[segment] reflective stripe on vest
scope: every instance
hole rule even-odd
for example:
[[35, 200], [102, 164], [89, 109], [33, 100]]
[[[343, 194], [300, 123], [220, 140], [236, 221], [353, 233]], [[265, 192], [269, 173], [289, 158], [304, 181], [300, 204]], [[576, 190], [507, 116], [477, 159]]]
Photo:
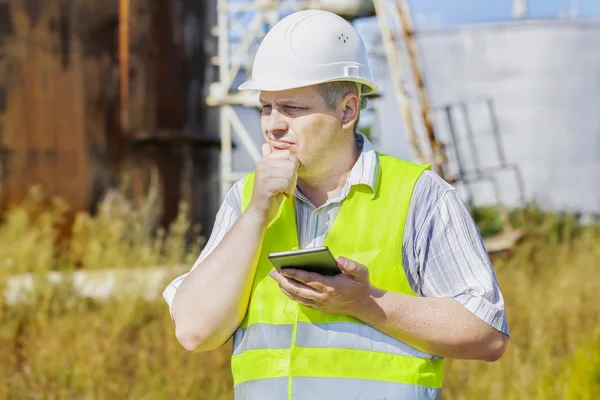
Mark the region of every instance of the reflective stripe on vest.
[[[318, 348], [342, 348], [371, 351], [429, 359], [440, 359], [434, 356], [416, 349], [367, 325], [348, 322], [340, 322], [314, 325], [309, 323], [299, 322], [297, 329], [296, 346]], [[246, 328], [239, 329], [235, 332], [233, 340], [233, 355], [237, 355], [245, 351], [260, 349], [283, 349], [291, 347], [293, 324], [284, 325], [254, 324]]]
[[[350, 316], [329, 314], [299, 305], [283, 294], [275, 281], [267, 276], [272, 267], [268, 259], [269, 252], [298, 249], [294, 199], [284, 198], [276, 216], [267, 228], [259, 257], [247, 314], [234, 336], [232, 367], [236, 399], [286, 398], [291, 399], [382, 399], [434, 399], [440, 395], [443, 371], [443, 360], [414, 348], [375, 329]], [[414, 296], [402, 267], [402, 241], [407, 212], [415, 183], [420, 175], [429, 166], [419, 166], [380, 154], [381, 175], [375, 193], [363, 184], [352, 187], [324, 241], [334, 256], [344, 256], [365, 265], [369, 270], [371, 284], [382, 289]], [[255, 175], [251, 174], [245, 179], [242, 200], [242, 209], [246, 210], [251, 198]]]
[[[378, 381], [372, 381], [361, 379], [333, 378], [293, 377], [292, 382], [292, 397], [296, 399], [325, 400], [350, 400], [354, 399], [395, 400], [415, 399], [420, 400], [436, 400], [441, 398], [441, 389], [398, 383]], [[287, 377], [255, 380], [242, 383], [234, 386], [235, 399], [286, 399], [288, 390], [288, 381]]]

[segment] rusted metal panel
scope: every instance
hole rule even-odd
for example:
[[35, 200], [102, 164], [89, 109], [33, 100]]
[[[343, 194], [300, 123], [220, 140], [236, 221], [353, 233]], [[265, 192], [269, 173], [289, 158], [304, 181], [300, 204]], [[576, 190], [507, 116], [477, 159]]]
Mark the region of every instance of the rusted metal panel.
[[59, 2], [37, 3], [39, 10], [33, 12], [33, 5], [29, 4], [26, 10], [24, 2], [14, 1], [10, 12], [15, 25], [15, 32], [5, 44], [5, 62], [9, 64], [10, 76], [5, 88], [7, 94], [6, 109], [3, 117], [4, 123], [3, 146], [9, 150], [11, 155], [7, 162], [4, 186], [8, 204], [19, 202], [26, 194], [30, 186], [36, 184], [41, 185], [47, 194], [62, 196], [78, 210], [87, 206], [89, 187], [89, 162], [86, 156], [87, 148], [83, 127], [85, 115], [83, 107], [84, 91], [82, 77], [81, 51], [76, 39], [72, 43], [72, 63], [68, 69], [61, 68], [60, 33], [51, 31], [52, 21], [59, 19], [61, 10]]
[[[210, 29], [216, 18], [216, 4], [212, 1], [177, 0], [172, 2], [148, 1], [148, 33], [136, 32], [140, 45], [136, 46], [132, 39], [132, 46], [139, 50], [133, 52], [132, 59], [147, 60], [133, 70], [139, 81], [146, 80], [143, 97], [138, 93], [131, 93], [130, 111], [144, 104], [153, 108], [153, 113], [142, 119], [136, 130], [132, 111], [132, 131], [130, 137], [137, 145], [135, 150], [136, 168], [140, 169], [148, 163], [140, 160], [143, 153], [146, 160], [153, 160], [158, 167], [162, 182], [162, 192], [165, 198], [163, 224], [175, 218], [181, 199], [191, 204], [192, 220], [203, 224], [205, 234], [212, 223], [218, 204], [218, 149], [213, 146], [217, 137], [215, 113], [204, 104], [204, 90], [211, 79], [209, 59], [216, 51], [216, 38], [210, 35]], [[149, 97], [153, 103], [146, 104]]]
[[107, 151], [108, 137], [112, 135], [108, 114], [107, 87], [110, 83], [110, 58], [113, 30], [108, 28], [91, 47], [81, 41], [90, 38], [90, 30], [77, 31], [77, 25], [89, 28], [85, 21], [73, 21], [82, 15], [95, 23], [90, 24], [100, 31], [102, 24], [110, 26], [110, 20], [100, 11], [101, 19], [80, 1], [67, 0], [27, 3], [16, 0], [11, 3], [10, 19], [15, 28], [4, 42], [2, 63], [8, 65], [10, 79], [6, 82], [0, 81], [0, 94], [6, 91], [6, 112], [2, 114], [4, 133], [0, 147], [4, 147], [1, 178], [8, 206], [20, 202], [26, 195], [31, 185], [40, 184], [47, 194], [60, 196], [69, 202], [75, 210], [88, 209], [92, 200], [97, 200], [110, 181], [106, 176], [111, 167]]
[[14, 28], [13, 23], [11, 16], [11, 8], [9, 3], [5, 2], [0, 2], [0, 36], [5, 37], [13, 33]]
[[[92, 209], [109, 187], [115, 186], [123, 174], [131, 174], [131, 195], [140, 197], [146, 193], [152, 170], [158, 168], [165, 208], [163, 221], [166, 225], [175, 217], [180, 201], [185, 200], [192, 204], [192, 220], [209, 226], [218, 206], [218, 146], [214, 148], [217, 111], [204, 105], [205, 86], [217, 77], [207, 60], [216, 52], [216, 39], [208, 34], [217, 15], [214, 1], [177, 0], [172, 2], [153, 0], [130, 0], [130, 53], [128, 59], [129, 91], [125, 100], [119, 92], [118, 36], [118, 0], [59, 0], [39, 1], [11, 0], [8, 10], [0, 0], [0, 33], [6, 33], [0, 49], [0, 180], [8, 205], [19, 203], [33, 184], [41, 184], [47, 194], [61, 196], [77, 210]], [[122, 129], [119, 118], [120, 101], [124, 101], [129, 117], [129, 130]]]

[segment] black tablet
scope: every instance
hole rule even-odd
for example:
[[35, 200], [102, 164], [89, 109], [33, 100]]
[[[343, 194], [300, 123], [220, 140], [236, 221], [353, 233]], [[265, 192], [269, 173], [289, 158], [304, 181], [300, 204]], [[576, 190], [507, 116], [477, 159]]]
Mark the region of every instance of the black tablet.
[[313, 272], [328, 276], [334, 276], [342, 272], [339, 268], [335, 259], [329, 250], [326, 246], [311, 248], [273, 253], [268, 256], [271, 262], [278, 271], [286, 267], [304, 270], [309, 272]]

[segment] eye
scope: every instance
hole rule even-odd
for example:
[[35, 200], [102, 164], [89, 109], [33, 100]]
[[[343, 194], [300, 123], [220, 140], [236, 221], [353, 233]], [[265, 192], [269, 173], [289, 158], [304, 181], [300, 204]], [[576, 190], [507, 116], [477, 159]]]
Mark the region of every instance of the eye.
[[284, 108], [288, 110], [295, 111], [302, 110], [305, 108], [294, 106], [285, 106]]
[[268, 112], [270, 112], [271, 108], [271, 106], [269, 105], [262, 105], [262, 110], [261, 110], [263, 113]]

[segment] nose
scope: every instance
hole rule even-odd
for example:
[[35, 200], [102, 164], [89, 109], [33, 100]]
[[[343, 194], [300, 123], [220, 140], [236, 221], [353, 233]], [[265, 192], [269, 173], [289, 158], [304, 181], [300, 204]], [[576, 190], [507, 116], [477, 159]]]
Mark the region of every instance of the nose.
[[267, 117], [266, 115], [265, 128], [267, 135], [272, 135], [276, 139], [281, 136], [287, 132], [288, 128], [286, 117], [276, 110], [274, 108]]

